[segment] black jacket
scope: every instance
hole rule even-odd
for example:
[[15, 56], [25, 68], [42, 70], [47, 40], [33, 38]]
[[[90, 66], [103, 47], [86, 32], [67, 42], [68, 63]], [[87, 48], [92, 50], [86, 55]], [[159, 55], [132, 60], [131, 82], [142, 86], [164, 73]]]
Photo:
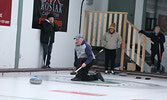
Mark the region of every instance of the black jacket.
[[44, 20], [41, 25], [41, 29], [40, 42], [46, 44], [50, 43], [54, 43], [55, 32], [58, 31], [58, 27], [54, 22], [54, 26], [50, 23], [48, 21]]
[[155, 51], [155, 52], [159, 50], [159, 45], [160, 43], [161, 51], [162, 53], [164, 50], [164, 45], [163, 45], [165, 42], [165, 36], [160, 32], [157, 37], [155, 34], [156, 33], [148, 33], [144, 31], [141, 30], [139, 33], [142, 33], [148, 37], [152, 39], [151, 40], [155, 43], [153, 44], [151, 44], [151, 51]]

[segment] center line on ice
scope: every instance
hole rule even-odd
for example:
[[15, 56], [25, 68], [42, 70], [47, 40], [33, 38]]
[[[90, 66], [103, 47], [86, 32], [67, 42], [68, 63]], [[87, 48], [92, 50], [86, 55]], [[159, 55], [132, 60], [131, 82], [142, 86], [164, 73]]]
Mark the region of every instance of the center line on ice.
[[81, 95], [94, 96], [108, 96], [105, 94], [96, 94], [92, 93], [78, 92], [72, 91], [58, 90], [50, 90], [53, 92], [62, 93], [75, 94]]

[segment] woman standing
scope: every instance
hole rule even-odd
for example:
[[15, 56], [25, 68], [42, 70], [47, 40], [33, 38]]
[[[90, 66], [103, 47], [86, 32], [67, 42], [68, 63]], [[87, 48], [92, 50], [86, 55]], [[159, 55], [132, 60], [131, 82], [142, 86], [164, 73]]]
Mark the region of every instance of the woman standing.
[[[116, 26], [114, 22], [113, 24], [111, 24], [109, 28], [107, 33], [105, 33], [102, 39], [102, 43], [105, 49], [105, 73], [108, 74], [106, 73], [111, 72], [113, 74], [114, 74], [114, 70], [116, 55], [116, 49], [120, 48], [121, 42], [122, 44], [122, 39], [120, 35], [116, 32]], [[112, 69], [108, 70], [109, 63], [111, 60], [111, 68]]]

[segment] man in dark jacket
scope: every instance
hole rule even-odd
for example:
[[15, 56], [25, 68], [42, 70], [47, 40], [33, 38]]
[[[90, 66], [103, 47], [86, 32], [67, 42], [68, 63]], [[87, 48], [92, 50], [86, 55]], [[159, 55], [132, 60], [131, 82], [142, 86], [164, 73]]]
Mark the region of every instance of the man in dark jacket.
[[163, 45], [165, 42], [165, 37], [160, 31], [160, 27], [158, 26], [156, 26], [153, 33], [150, 33], [150, 34], [142, 30], [138, 32], [141, 33], [142, 33], [148, 37], [152, 39], [151, 40], [155, 43], [153, 44], [151, 44], [151, 63], [152, 63], [151, 67], [154, 68], [154, 61], [156, 54], [158, 59], [157, 66], [157, 73], [160, 73], [160, 66], [162, 59], [162, 55], [164, 51], [164, 45]]
[[54, 19], [54, 15], [51, 13], [47, 15], [47, 19], [44, 20], [41, 25], [41, 32], [40, 41], [43, 47], [43, 56], [44, 66], [41, 68], [52, 68], [48, 65], [50, 65], [50, 61], [51, 57], [52, 48], [54, 41], [55, 32], [58, 31], [58, 26], [55, 24]]
[[75, 53], [75, 57], [74, 68], [73, 67], [74, 71], [80, 67], [82, 67], [81, 71], [80, 69], [77, 75], [72, 79], [70, 80], [75, 81], [94, 81], [100, 79], [101, 81], [105, 81], [104, 80], [101, 74], [99, 73], [92, 75], [88, 75], [88, 72], [90, 68], [93, 64], [95, 59], [95, 57], [91, 49], [91, 46], [84, 40], [82, 35], [80, 34], [79, 34], [73, 39], [76, 39]]

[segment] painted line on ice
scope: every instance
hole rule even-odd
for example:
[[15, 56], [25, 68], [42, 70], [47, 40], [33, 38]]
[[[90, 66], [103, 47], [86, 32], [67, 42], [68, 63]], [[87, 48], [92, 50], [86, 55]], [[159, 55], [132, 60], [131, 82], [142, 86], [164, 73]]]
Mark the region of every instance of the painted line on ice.
[[92, 93], [78, 92], [72, 91], [58, 90], [51, 90], [51, 92], [63, 93], [74, 94], [82, 95], [93, 96], [108, 96], [105, 94], [96, 94]]
[[32, 98], [24, 97], [11, 96], [4, 95], [0, 95], [0, 98], [5, 98], [10, 99], [8, 98], [16, 99], [29, 100], [47, 100], [45, 99]]
[[131, 99], [134, 100], [149, 100], [147, 99]]

